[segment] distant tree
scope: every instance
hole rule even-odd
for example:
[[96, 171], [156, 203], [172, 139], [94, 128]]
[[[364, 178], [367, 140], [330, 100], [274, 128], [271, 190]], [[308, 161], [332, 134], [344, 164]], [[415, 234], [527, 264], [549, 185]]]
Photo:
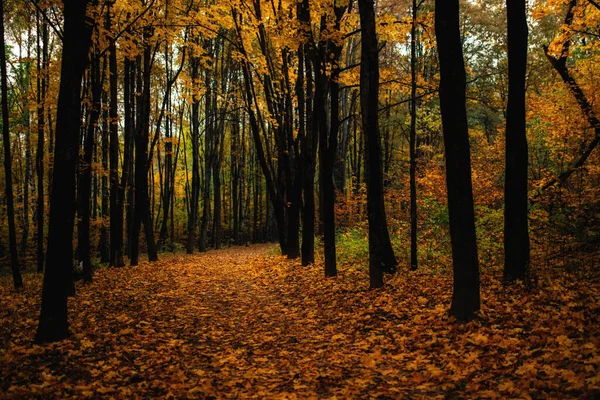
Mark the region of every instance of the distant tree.
[[362, 44], [360, 79], [360, 97], [363, 133], [365, 142], [365, 172], [367, 187], [367, 206], [369, 230], [369, 256], [370, 288], [383, 287], [383, 272], [393, 273], [398, 265], [392, 248], [387, 225], [384, 205], [381, 143], [378, 120], [379, 90], [379, 79], [378, 42], [376, 32], [375, 17], [373, 0], [358, 0], [359, 7]]
[[6, 54], [6, 48], [4, 30], [4, 0], [0, 0], [0, 65], [1, 85], [2, 95], [1, 99], [2, 117], [2, 132], [4, 155], [5, 181], [5, 190], [7, 213], [9, 228], [9, 248], [12, 272], [14, 285], [16, 289], [23, 287], [18, 257], [17, 246], [15, 222], [12, 177], [12, 164], [10, 138], [10, 131], [8, 101], [7, 67]]
[[[198, 210], [198, 205], [200, 194], [200, 171], [199, 160], [200, 154], [199, 147], [200, 133], [199, 120], [200, 100], [198, 95], [194, 93], [193, 96], [191, 116], [191, 122], [192, 170], [192, 178], [189, 201], [188, 230], [188, 236], [186, 249], [188, 254], [193, 254], [197, 226]], [[199, 66], [200, 62], [199, 57], [195, 56], [190, 57], [191, 78], [194, 83], [197, 83], [199, 78]]]
[[92, 62], [90, 64], [90, 78], [91, 102], [87, 108], [86, 124], [83, 142], [83, 153], [79, 161], [79, 175], [77, 183], [78, 199], [78, 253], [79, 259], [82, 264], [83, 278], [85, 282], [92, 282], [91, 244], [90, 241], [90, 206], [92, 175], [92, 167], [94, 143], [95, 131], [100, 114], [101, 89], [100, 66], [99, 58], [94, 53]]
[[41, 312], [35, 342], [39, 343], [52, 342], [64, 339], [68, 336], [67, 301], [72, 285], [73, 241], [73, 229], [76, 206], [75, 184], [79, 134], [81, 127], [81, 97], [80, 93], [82, 78], [87, 62], [91, 42], [92, 24], [86, 16], [86, 9], [91, 0], [64, 0], [64, 17], [62, 63], [56, 124], [56, 135], [52, 187], [50, 201], [49, 227], [46, 266], [43, 284]]
[[459, 320], [467, 321], [474, 318], [474, 313], [480, 309], [479, 274], [471, 174], [470, 152], [466, 108], [466, 78], [459, 22], [459, 0], [435, 0], [435, 30], [440, 68], [440, 104], [445, 150], [449, 216], [454, 278], [453, 298], [450, 313]]

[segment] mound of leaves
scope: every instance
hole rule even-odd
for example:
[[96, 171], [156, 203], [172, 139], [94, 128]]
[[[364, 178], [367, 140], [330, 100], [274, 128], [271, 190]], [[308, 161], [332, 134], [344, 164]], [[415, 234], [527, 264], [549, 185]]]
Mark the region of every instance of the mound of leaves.
[[324, 279], [322, 264], [308, 267], [272, 254], [272, 245], [233, 248], [196, 255], [164, 255], [159, 262], [118, 269], [99, 268], [91, 285], [78, 284], [78, 295], [68, 301], [72, 336], [65, 341], [43, 346], [32, 345], [39, 312], [41, 276], [25, 274], [26, 289], [15, 293], [8, 278], [0, 279], [0, 398], [81, 398], [92, 397], [141, 398], [416, 398], [598, 398], [600, 394], [600, 361], [599, 346], [600, 284], [592, 277], [538, 270], [538, 283], [530, 290], [520, 286], [505, 288], [498, 279], [501, 271], [492, 269], [482, 273], [482, 310], [476, 321], [461, 325], [448, 316], [452, 280], [449, 271], [403, 271], [388, 279], [385, 289], [368, 291], [367, 264], [346, 266], [335, 279]]

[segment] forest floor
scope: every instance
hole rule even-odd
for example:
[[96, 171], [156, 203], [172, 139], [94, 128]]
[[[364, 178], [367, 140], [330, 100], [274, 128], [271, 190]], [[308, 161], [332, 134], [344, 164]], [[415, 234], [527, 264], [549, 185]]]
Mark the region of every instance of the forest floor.
[[552, 269], [538, 274], [537, 284], [530, 292], [521, 286], [505, 289], [501, 283], [499, 269], [482, 272], [482, 310], [476, 321], [461, 325], [448, 316], [452, 281], [450, 271], [421, 270], [414, 272], [403, 271], [388, 279], [383, 289], [369, 291], [366, 264], [342, 267], [338, 278], [324, 279], [321, 265], [306, 267], [275, 254], [274, 245], [259, 245], [248, 247], [236, 247], [194, 255], [162, 255], [160, 261], [133, 267], [97, 269], [92, 284], [77, 283], [77, 296], [69, 301], [70, 339], [41, 347], [32, 344], [39, 314], [41, 276], [26, 272], [24, 291], [15, 292], [8, 277], [0, 277], [0, 398], [83, 398], [87, 397], [140, 398], [398, 398], [600, 398], [600, 285], [596, 278]]

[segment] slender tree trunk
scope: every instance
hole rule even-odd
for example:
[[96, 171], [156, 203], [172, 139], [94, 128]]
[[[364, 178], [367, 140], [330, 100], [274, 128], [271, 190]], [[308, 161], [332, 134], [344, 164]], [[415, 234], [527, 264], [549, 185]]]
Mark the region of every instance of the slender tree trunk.
[[[329, 82], [330, 92], [330, 125], [328, 130], [325, 118], [321, 123], [319, 136], [320, 158], [320, 181], [322, 197], [322, 203], [321, 216], [323, 224], [325, 267], [325, 276], [329, 277], [337, 275], [335, 232], [335, 195], [334, 170], [337, 154], [338, 137], [340, 125], [339, 114], [339, 89], [340, 61], [343, 48], [341, 44], [336, 44], [333, 40], [328, 40], [326, 52], [323, 61], [331, 65], [331, 77]], [[341, 20], [346, 10], [346, 6], [339, 6], [334, 6], [335, 22], [334, 29], [339, 32]]]
[[[169, 213], [171, 205], [171, 199], [172, 195], [171, 190], [171, 180], [173, 168], [173, 155], [171, 113], [171, 87], [169, 84], [171, 76], [171, 63], [169, 55], [169, 44], [168, 41], [165, 45], [166, 84], [166, 91], [165, 95], [166, 103], [165, 130], [165, 136], [164, 177], [164, 185], [161, 186], [163, 192], [162, 201], [163, 210], [162, 211], [163, 217], [160, 229], [159, 238], [159, 245], [162, 249], [166, 244], [168, 235]], [[157, 126], [157, 130], [160, 130], [160, 126]], [[171, 244], [173, 239], [171, 236]]]
[[142, 97], [140, 105], [140, 119], [136, 128], [135, 147], [135, 203], [130, 263], [133, 267], [139, 264], [139, 239], [142, 221], [144, 225], [144, 231], [146, 239], [148, 256], [149, 261], [155, 261], [158, 259], [154, 236], [149, 204], [148, 189], [148, 150], [149, 134], [150, 100], [151, 47], [148, 42], [150, 35], [148, 31], [144, 31], [144, 38], [143, 69], [143, 82]]
[[90, 239], [90, 208], [91, 186], [92, 162], [94, 143], [94, 135], [95, 127], [99, 118], [100, 110], [100, 97], [101, 89], [99, 60], [95, 59], [91, 62], [90, 82], [91, 80], [92, 102], [88, 110], [87, 127], [84, 139], [84, 151], [83, 158], [79, 163], [78, 198], [78, 216], [79, 220], [78, 229], [78, 237], [79, 259], [83, 265], [83, 278], [85, 282], [92, 282], [91, 248]]
[[213, 223], [213, 245], [215, 249], [220, 249], [221, 245], [222, 227], [222, 210], [221, 191], [220, 168], [220, 160], [217, 159], [213, 164], [213, 176], [214, 198]]
[[[192, 122], [192, 186], [190, 190], [191, 194], [190, 203], [190, 214], [188, 222], [188, 231], [187, 254], [193, 254], [195, 239], [195, 235], [197, 227], [198, 210], [198, 206], [200, 190], [199, 152], [199, 139], [200, 135], [199, 124], [199, 98], [195, 94], [192, 105], [192, 112], [191, 116]], [[191, 63], [192, 72], [191, 77], [193, 82], [197, 82], [199, 77], [198, 71], [200, 62], [198, 58], [192, 56]]]
[[203, 198], [203, 208], [199, 242], [199, 251], [203, 252], [207, 250], [208, 232], [208, 224], [210, 217], [210, 194], [212, 166], [213, 140], [213, 129], [212, 118], [208, 115], [212, 114], [211, 98], [212, 99], [209, 77], [207, 76], [205, 80], [206, 85], [205, 106], [205, 126], [204, 149], [204, 175]]
[[446, 177], [454, 277], [454, 288], [450, 314], [459, 320], [466, 321], [473, 319], [475, 313], [480, 307], [479, 274], [471, 177], [470, 153], [466, 107], [466, 78], [459, 24], [459, 0], [435, 0], [435, 28], [440, 66], [440, 101], [446, 161]]
[[51, 192], [47, 259], [43, 285], [41, 311], [35, 342], [40, 343], [58, 341], [68, 336], [67, 306], [67, 298], [72, 285], [73, 240], [73, 227], [76, 204], [75, 197], [75, 181], [80, 125], [80, 93], [82, 77], [86, 64], [91, 43], [91, 23], [86, 17], [87, 0], [64, 0], [64, 18], [62, 64], [56, 126], [56, 150], [54, 156], [54, 175]]
[[[101, 154], [102, 169], [101, 184], [101, 207], [102, 223], [100, 233], [99, 245], [100, 263], [108, 263], [110, 259], [109, 227], [108, 222], [110, 221], [109, 212], [109, 180], [107, 174], [110, 173], [109, 168], [109, 136], [110, 124], [107, 107], [103, 107], [102, 116]], [[101, 102], [104, 106], [108, 104], [108, 94], [106, 90], [102, 89], [102, 97]], [[106, 73], [107, 58], [105, 57], [103, 73], [102, 81], [104, 81]]]
[[0, 65], [1, 85], [2, 95], [1, 99], [2, 117], [2, 132], [4, 155], [5, 183], [5, 190], [7, 214], [9, 229], [9, 241], [11, 266], [14, 286], [17, 289], [24, 287], [20, 271], [17, 248], [16, 229], [15, 225], [14, 204], [12, 180], [12, 162], [10, 140], [10, 125], [9, 120], [8, 97], [7, 71], [6, 52], [4, 29], [4, 0], [0, 0]]
[[384, 285], [382, 272], [395, 272], [397, 264], [390, 241], [387, 225], [384, 205], [381, 144], [378, 121], [379, 74], [378, 47], [373, 0], [359, 0], [360, 21], [362, 36], [362, 45], [360, 83], [360, 93], [363, 131], [365, 138], [365, 166], [367, 189], [367, 206], [369, 229], [369, 257], [370, 287], [375, 289]]
[[[23, 105], [23, 120], [25, 139], [25, 177], [23, 185], [23, 226], [20, 252], [23, 256], [26, 254], [29, 242], [29, 232], [30, 188], [32, 184], [33, 176], [33, 171], [31, 149], [31, 132], [29, 106], [27, 96]], [[29, 62], [26, 65], [26, 77], [24, 85], [29, 85], [30, 70], [31, 68]], [[30, 59], [30, 49], [28, 44], [27, 47], [27, 59]]]
[[505, 185], [504, 240], [505, 261], [504, 266], [504, 280], [513, 281], [517, 279], [524, 279], [528, 276], [530, 261], [530, 248], [528, 226], [528, 147], [526, 133], [526, 106], [525, 102], [526, 88], [527, 53], [528, 32], [525, 0], [507, 0], [508, 50], [508, 70], [509, 74], [506, 131], [506, 162]]
[[[138, 104], [141, 100], [137, 97], [137, 92], [142, 90], [141, 67], [141, 56], [137, 55], [135, 59], [131, 60], [125, 59], [125, 88], [129, 87], [129, 96], [127, 96], [127, 89], [124, 90], [125, 98], [125, 129], [123, 165], [121, 184], [121, 201], [124, 207], [126, 203], [125, 217], [126, 243], [125, 247], [127, 256], [131, 257], [135, 200], [134, 176], [135, 172], [134, 157], [134, 150], [135, 134], [141, 119]], [[127, 72], [129, 66], [129, 75]]]
[[[306, 265], [313, 264], [315, 259], [314, 246], [315, 224], [315, 202], [314, 183], [316, 158], [316, 154], [318, 143], [318, 124], [315, 118], [313, 118], [314, 103], [312, 99], [314, 95], [312, 81], [312, 70], [310, 62], [304, 57], [305, 65], [306, 96], [305, 97], [306, 113], [305, 135], [302, 141], [302, 171], [303, 179], [302, 183], [303, 187], [303, 198], [302, 221], [303, 225], [302, 238], [302, 265]], [[303, 50], [304, 56], [307, 56], [307, 46], [305, 45]], [[304, 0], [305, 8], [308, 8], [308, 0]]]
[[[111, 266], [120, 267], [124, 266], [123, 253], [123, 209], [121, 192], [125, 189], [119, 185], [119, 176], [118, 172], [119, 164], [119, 145], [117, 112], [118, 108], [118, 76], [116, 46], [112, 41], [109, 51], [109, 70], [110, 98], [109, 121], [110, 127], [109, 134], [110, 138], [109, 147], [110, 175], [110, 258], [109, 262]], [[127, 66], [125, 69], [125, 87], [124, 91], [125, 99], [125, 115], [129, 111], [127, 105], [129, 84], [127, 86], [128, 74]], [[107, 11], [106, 22], [107, 29], [111, 30], [110, 7]], [[125, 162], [123, 168], [125, 176], [127, 165]]]
[[[36, 158], [37, 188], [37, 272], [43, 272], [44, 260], [44, 221], [45, 215], [44, 182], [44, 157], [45, 135], [46, 98], [48, 61], [48, 25], [38, 13], [38, 48], [37, 67], [38, 71], [37, 84], [37, 101], [38, 105], [37, 110], [38, 136]], [[40, 36], [42, 41], [41, 46], [39, 42]]]
[[410, 233], [411, 253], [410, 260], [411, 270], [416, 270], [418, 266], [417, 228], [417, 207], [416, 166], [416, 131], [417, 109], [417, 79], [416, 75], [417, 67], [417, 63], [416, 44], [417, 40], [416, 29], [418, 8], [417, 4], [417, 0], [413, 0], [412, 5], [411, 49], [411, 95], [410, 110], [411, 114], [409, 146], [410, 146], [410, 207], [411, 229]]
[[243, 200], [240, 195], [240, 160], [240, 154], [239, 123], [237, 115], [234, 115], [231, 127], [230, 159], [231, 161], [231, 187], [233, 231], [233, 241], [235, 245], [240, 245], [240, 218], [239, 213], [240, 209], [239, 205]]

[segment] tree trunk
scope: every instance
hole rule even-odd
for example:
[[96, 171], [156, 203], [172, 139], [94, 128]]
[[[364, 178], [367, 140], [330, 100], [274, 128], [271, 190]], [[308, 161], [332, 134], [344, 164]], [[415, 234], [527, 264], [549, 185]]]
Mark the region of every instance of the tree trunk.
[[362, 119], [362, 124], [365, 140], [365, 166], [367, 189], [367, 207], [369, 230], [369, 261], [370, 287], [375, 289], [384, 285], [382, 272], [395, 272], [397, 264], [389, 236], [387, 225], [384, 205], [382, 167], [381, 142], [378, 121], [379, 71], [378, 48], [373, 0], [359, 0], [359, 6], [362, 44], [360, 80], [360, 92]]
[[83, 158], [79, 163], [78, 198], [78, 237], [79, 259], [83, 265], [83, 278], [85, 282], [92, 282], [91, 248], [90, 241], [90, 207], [91, 185], [92, 162], [94, 143], [94, 133], [100, 112], [100, 97], [101, 89], [99, 60], [94, 59], [91, 64], [90, 80], [91, 84], [92, 98], [91, 105], [88, 109], [87, 127], [84, 139], [84, 151]]
[[43, 285], [41, 311], [35, 342], [40, 343], [58, 341], [68, 336], [67, 299], [72, 280], [73, 244], [73, 227], [76, 204], [75, 197], [75, 186], [76, 164], [78, 153], [78, 140], [80, 128], [80, 92], [82, 76], [85, 69], [91, 42], [91, 23], [86, 16], [87, 0], [64, 0], [64, 18], [62, 64], [56, 126], [56, 150], [54, 156], [54, 176], [52, 183], [50, 206], [47, 258]]
[[310, 28], [310, 9], [308, 0], [304, 0], [297, 3], [297, 11], [298, 19], [302, 27], [307, 43], [299, 46], [298, 51], [298, 77], [297, 86], [299, 134], [301, 150], [299, 164], [299, 173], [302, 177], [301, 179], [303, 200], [301, 213], [302, 223], [302, 244], [301, 249], [302, 265], [306, 266], [314, 263], [315, 208], [314, 183], [316, 157], [316, 151], [318, 144], [317, 125], [313, 117], [313, 94], [311, 58], [314, 47], [314, 40]]
[[[33, 172], [31, 150], [31, 131], [28, 99], [26, 96], [23, 106], [23, 124], [25, 139], [25, 177], [23, 185], [23, 226], [20, 252], [23, 256], [26, 254], [29, 242], [29, 226], [30, 194], [30, 188], [32, 184]], [[31, 69], [30, 64], [26, 64], [26, 78], [24, 84], [28, 85]], [[30, 59], [30, 49], [28, 44], [27, 47], [27, 59]]]
[[200, 230], [199, 247], [199, 251], [203, 252], [207, 250], [208, 234], [208, 224], [210, 216], [210, 195], [212, 167], [213, 139], [214, 134], [213, 129], [212, 117], [209, 116], [213, 113], [212, 104], [212, 88], [207, 70], [205, 80], [206, 93], [205, 96], [205, 115], [204, 160], [204, 175], [203, 198], [203, 205], [202, 220]]
[[[327, 40], [326, 48], [322, 55], [324, 64], [330, 64], [332, 73], [329, 81], [330, 93], [330, 122], [328, 130], [325, 118], [321, 119], [319, 132], [320, 170], [320, 184], [322, 197], [321, 208], [321, 218], [323, 223], [324, 243], [324, 257], [325, 277], [337, 276], [335, 232], [335, 186], [333, 173], [337, 155], [338, 135], [340, 126], [339, 113], [339, 89], [340, 61], [342, 53], [342, 44], [337, 44], [332, 40]], [[339, 32], [341, 20], [346, 10], [346, 6], [339, 6], [334, 6], [335, 22], [334, 29]]]
[[[109, 168], [109, 136], [110, 124], [107, 107], [103, 107], [102, 116], [101, 157], [102, 166], [101, 187], [101, 210], [102, 222], [99, 243], [100, 263], [108, 263], [110, 259], [109, 225], [107, 224], [110, 220], [109, 213], [109, 182], [107, 173], [110, 173]], [[108, 104], [108, 94], [106, 90], [102, 89], [102, 96], [101, 103], [104, 105]], [[105, 57], [103, 73], [102, 81], [104, 81], [106, 72], [107, 58]]]
[[[172, 134], [171, 111], [171, 85], [169, 85], [171, 78], [171, 60], [169, 56], [169, 45], [168, 41], [165, 45], [166, 86], [165, 93], [166, 112], [165, 119], [165, 126], [164, 171], [164, 185], [161, 186], [163, 194], [162, 199], [162, 221], [159, 236], [159, 247], [164, 249], [167, 243], [168, 234], [169, 214], [171, 204], [172, 194], [171, 189], [172, 185], [171, 178], [173, 175], [173, 153]], [[157, 126], [157, 134], [159, 134], [160, 126]], [[173, 242], [174, 238], [172, 236], [169, 241]]]
[[412, 5], [411, 49], [411, 95], [410, 110], [411, 114], [409, 143], [410, 151], [410, 211], [411, 225], [410, 238], [411, 246], [410, 265], [411, 270], [416, 270], [418, 266], [417, 239], [417, 198], [416, 175], [416, 136], [417, 104], [417, 78], [416, 76], [417, 64], [416, 43], [417, 39], [416, 35], [417, 13], [418, 11], [417, 0], [413, 0]]
[[15, 225], [14, 204], [12, 180], [12, 162], [10, 140], [10, 130], [8, 100], [7, 67], [5, 46], [4, 23], [4, 1], [0, 0], [0, 63], [1, 85], [2, 95], [1, 99], [2, 117], [2, 131], [4, 154], [5, 182], [5, 190], [7, 214], [9, 229], [9, 241], [11, 266], [14, 286], [17, 289], [24, 287], [20, 271], [17, 248], [16, 229]]
[[505, 185], [504, 240], [505, 261], [504, 266], [504, 280], [509, 281], [527, 278], [530, 262], [530, 248], [528, 226], [528, 147], [526, 133], [526, 104], [525, 104], [528, 32], [525, 0], [507, 0], [508, 50], [508, 71], [509, 75], [506, 126], [506, 162]]
[[[192, 115], [191, 113], [192, 127], [191, 131], [192, 139], [192, 179], [190, 205], [190, 214], [188, 218], [188, 230], [187, 253], [193, 254], [198, 213], [198, 206], [200, 190], [199, 152], [199, 139], [200, 135], [199, 124], [199, 99], [197, 95], [194, 95], [192, 106]], [[191, 57], [191, 77], [193, 82], [197, 82], [199, 76], [198, 72], [200, 60], [196, 57]]]
[[149, 204], [148, 189], [148, 153], [149, 135], [150, 101], [151, 48], [148, 42], [151, 35], [148, 27], [144, 32], [143, 73], [143, 82], [142, 97], [139, 107], [139, 120], [136, 128], [135, 145], [135, 205], [133, 219], [130, 265], [135, 266], [139, 264], [139, 239], [142, 221], [143, 223], [149, 261], [155, 261], [158, 259], [156, 247], [154, 240], [152, 221]]
[[450, 314], [462, 321], [469, 321], [480, 308], [479, 275], [472, 188], [471, 176], [470, 153], [466, 107], [466, 79], [459, 24], [459, 0], [435, 0], [435, 28], [440, 66], [440, 101], [446, 161], [446, 177], [454, 277], [454, 288]]
[[[44, 183], [44, 156], [45, 134], [46, 99], [47, 81], [48, 59], [48, 26], [38, 13], [38, 28], [41, 32], [38, 31], [38, 48], [37, 67], [38, 71], [37, 84], [37, 106], [38, 136], [36, 158], [37, 188], [37, 272], [42, 272], [44, 264], [44, 220], [45, 216]], [[41, 35], [42, 42], [40, 46], [39, 39]]]
[[[109, 119], [110, 127], [109, 134], [110, 138], [109, 149], [110, 173], [110, 257], [109, 264], [114, 267], [121, 267], [124, 265], [123, 254], [123, 197], [121, 193], [125, 189], [119, 185], [119, 176], [118, 172], [119, 164], [119, 145], [117, 113], [118, 107], [118, 75], [116, 49], [116, 44], [112, 41], [109, 50], [109, 68], [110, 100]], [[125, 64], [125, 85], [124, 83], [126, 137], [127, 135], [127, 116], [130, 111], [130, 106], [128, 102], [129, 87], [128, 82], [129, 78], [128, 63], [126, 59]], [[107, 11], [106, 24], [108, 30], [111, 30], [110, 13], [110, 7]], [[123, 175], [127, 170], [128, 165], [127, 158], [127, 149], [125, 149], [125, 155], [123, 169]]]

